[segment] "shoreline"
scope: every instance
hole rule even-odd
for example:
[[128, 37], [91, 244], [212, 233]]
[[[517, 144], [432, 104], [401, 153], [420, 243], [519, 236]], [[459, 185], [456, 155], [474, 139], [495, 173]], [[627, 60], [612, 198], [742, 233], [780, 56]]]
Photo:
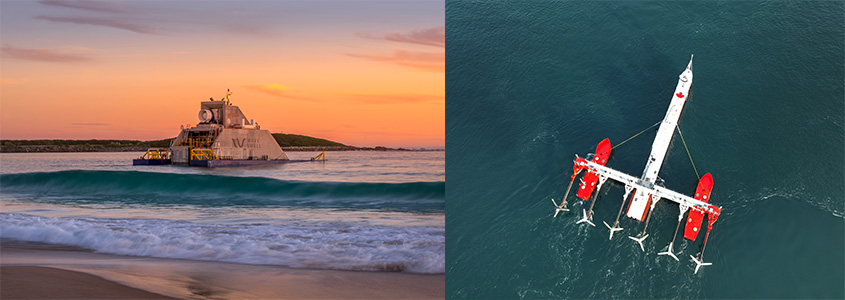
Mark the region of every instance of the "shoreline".
[[[0, 153], [80, 153], [103, 152], [145, 152], [149, 148], [157, 148], [155, 147], [101, 147], [79, 148], [59, 147], [57, 146], [47, 145], [45, 146], [36, 146], [18, 147], [10, 149], [8, 148], [0, 148]], [[288, 147], [281, 147], [283, 151], [290, 152], [303, 152], [326, 151], [396, 151], [419, 152], [428, 152], [445, 151], [445, 149], [402, 148], [370, 147], [335, 146], [292, 146]]]
[[[4, 298], [65, 298], [73, 295], [63, 293], [64, 289], [58, 285], [54, 290], [42, 288], [47, 284], [38, 282], [41, 275], [61, 283], [73, 282], [75, 287], [86, 293], [82, 298], [149, 298], [154, 296], [139, 297], [137, 293], [166, 297], [201, 299], [300, 299], [304, 298], [428, 299], [445, 298], [445, 274], [414, 274], [410, 273], [301, 269], [267, 265], [252, 265], [216, 262], [129, 256], [96, 253], [59, 245], [47, 245], [4, 240], [0, 247], [0, 268], [3, 272]], [[22, 290], [6, 282], [31, 282]], [[6, 291], [26, 291], [38, 288], [38, 292], [10, 295]], [[79, 272], [90, 276], [72, 276]]]

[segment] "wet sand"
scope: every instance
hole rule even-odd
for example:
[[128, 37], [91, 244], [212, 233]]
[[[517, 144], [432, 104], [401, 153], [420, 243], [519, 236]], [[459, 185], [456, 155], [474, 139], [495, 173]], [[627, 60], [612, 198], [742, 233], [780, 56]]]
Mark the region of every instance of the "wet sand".
[[2, 273], [2, 292], [0, 299], [66, 299], [70, 298], [101, 299], [167, 299], [171, 297], [185, 299], [342, 299], [424, 299], [445, 298], [445, 275], [412, 274], [397, 272], [368, 272], [302, 269], [269, 266], [127, 256], [93, 253], [83, 249], [49, 245], [40, 245], [3, 241], [0, 245], [0, 269]]
[[115, 283], [96, 276], [83, 273], [53, 268], [33, 266], [0, 266], [0, 299], [176, 299]]

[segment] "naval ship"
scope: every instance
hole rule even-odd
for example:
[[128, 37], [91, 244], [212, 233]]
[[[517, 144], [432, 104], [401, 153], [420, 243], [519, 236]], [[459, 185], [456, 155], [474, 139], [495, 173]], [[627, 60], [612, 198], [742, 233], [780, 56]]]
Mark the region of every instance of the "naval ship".
[[[174, 164], [204, 167], [231, 167], [283, 163], [291, 161], [268, 130], [261, 130], [259, 124], [253, 119], [248, 119], [238, 106], [232, 104], [230, 100], [231, 92], [227, 90], [226, 97], [216, 101], [212, 98], [208, 101], [201, 102], [200, 109], [198, 114], [199, 122], [196, 126], [181, 126], [181, 131], [168, 148], [150, 148], [141, 158], [133, 160], [133, 165], [153, 165]], [[310, 160], [316, 160], [325, 155], [321, 154]]]

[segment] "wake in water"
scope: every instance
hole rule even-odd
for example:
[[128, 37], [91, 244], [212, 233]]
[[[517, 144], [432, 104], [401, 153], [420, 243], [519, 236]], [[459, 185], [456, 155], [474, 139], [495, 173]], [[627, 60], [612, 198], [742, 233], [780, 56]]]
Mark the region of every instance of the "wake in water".
[[384, 211], [423, 212], [442, 213], [445, 209], [445, 182], [381, 183], [313, 182], [286, 181], [260, 177], [235, 177], [211, 175], [177, 174], [128, 171], [93, 171], [73, 170], [66, 171], [13, 174], [0, 174], [4, 194], [8, 197], [29, 202], [60, 204], [91, 204], [114, 203], [150, 205], [244, 206], [355, 209], [368, 209]]
[[76, 217], [54, 218], [12, 213], [1, 213], [0, 220], [3, 225], [0, 238], [24, 241], [76, 246], [94, 250], [98, 252], [125, 255], [201, 260], [307, 268], [373, 271], [397, 271], [433, 274], [445, 272], [445, 229], [441, 227], [412, 227], [366, 226], [344, 222], [316, 222], [291, 225], [251, 224], [207, 224], [155, 219], [120, 219]]

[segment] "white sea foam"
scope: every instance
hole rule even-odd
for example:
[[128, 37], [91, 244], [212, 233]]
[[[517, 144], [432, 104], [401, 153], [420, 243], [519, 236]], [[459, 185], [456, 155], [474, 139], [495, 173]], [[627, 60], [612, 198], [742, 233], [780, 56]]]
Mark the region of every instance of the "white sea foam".
[[211, 224], [153, 219], [118, 219], [75, 217], [43, 217], [24, 214], [4, 213], [0, 215], [0, 237], [17, 240], [77, 246], [103, 253], [126, 255], [217, 261], [250, 264], [275, 265], [304, 268], [380, 271], [401, 271], [415, 273], [445, 273], [445, 230], [441, 227], [418, 227], [368, 226], [342, 222], [286, 225], [274, 224]]

